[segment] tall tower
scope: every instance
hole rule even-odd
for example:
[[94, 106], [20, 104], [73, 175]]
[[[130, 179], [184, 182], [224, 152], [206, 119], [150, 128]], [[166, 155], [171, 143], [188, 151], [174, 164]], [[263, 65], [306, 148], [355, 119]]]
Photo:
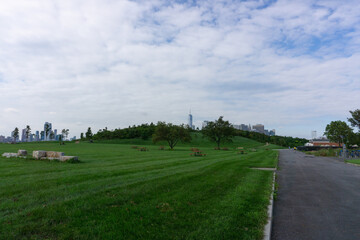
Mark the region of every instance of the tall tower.
[[317, 135], [317, 132], [316, 131], [312, 131], [311, 134], [312, 139], [316, 139]]
[[189, 128], [193, 129], [193, 118], [191, 113], [191, 109], [188, 117], [188, 124]]

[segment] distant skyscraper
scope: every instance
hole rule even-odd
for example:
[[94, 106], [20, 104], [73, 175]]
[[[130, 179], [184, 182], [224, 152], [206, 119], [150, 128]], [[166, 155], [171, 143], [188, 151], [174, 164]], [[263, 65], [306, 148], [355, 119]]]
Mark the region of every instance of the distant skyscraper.
[[273, 130], [270, 130], [269, 135], [271, 136], [275, 136], [275, 129], [271, 129]]
[[22, 142], [26, 142], [27, 138], [26, 140], [26, 129], [22, 129], [22, 133], [21, 140]]
[[39, 131], [36, 131], [35, 137], [35, 141], [39, 141], [40, 139], [40, 135]]
[[257, 124], [252, 126], [255, 131], [260, 133], [264, 133], [264, 125], [260, 124]]
[[248, 125], [242, 124], [241, 124], [239, 129], [243, 131], [250, 131], [251, 129]]
[[190, 111], [188, 118], [188, 124], [189, 128], [193, 129], [193, 117]]
[[317, 132], [316, 131], [312, 131], [311, 133], [311, 137], [312, 139], [316, 139], [317, 135]]

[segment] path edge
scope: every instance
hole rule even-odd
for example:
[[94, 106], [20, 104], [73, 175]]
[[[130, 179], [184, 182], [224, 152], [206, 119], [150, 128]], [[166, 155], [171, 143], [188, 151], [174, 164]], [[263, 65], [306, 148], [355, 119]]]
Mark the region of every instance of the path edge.
[[273, 211], [274, 199], [275, 181], [276, 171], [274, 171], [273, 174], [272, 191], [270, 197], [270, 199], [269, 204], [267, 210], [268, 208], [268, 220], [266, 225], [265, 226], [264, 231], [264, 235], [263, 240], [269, 240], [271, 239], [271, 235], [273, 216]]

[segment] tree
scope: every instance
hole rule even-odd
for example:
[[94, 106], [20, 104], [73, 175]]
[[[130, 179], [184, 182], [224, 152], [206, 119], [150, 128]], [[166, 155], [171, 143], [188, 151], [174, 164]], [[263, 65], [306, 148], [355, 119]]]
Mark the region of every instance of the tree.
[[61, 133], [62, 137], [62, 140], [67, 139], [69, 133], [69, 129], [62, 129]]
[[80, 137], [81, 140], [84, 139], [84, 133], [82, 133], [81, 132]]
[[88, 129], [86, 133], [85, 134], [87, 140], [88, 138], [88, 140], [92, 138], [93, 134], [92, 135], [91, 127], [88, 127]]
[[350, 112], [352, 116], [351, 118], [348, 118], [348, 120], [351, 124], [351, 126], [359, 128], [358, 129], [360, 133], [360, 109], [358, 109], [354, 111], [350, 111]]
[[14, 143], [15, 141], [15, 144], [19, 136], [19, 129], [16, 127], [13, 132]]
[[333, 121], [329, 124], [327, 125], [325, 130], [324, 135], [326, 135], [328, 139], [339, 144], [340, 147], [342, 144], [343, 143], [347, 143], [350, 139], [352, 136], [353, 132], [351, 128], [344, 122], [339, 120], [337, 121]]
[[51, 141], [52, 140], [55, 138], [55, 133], [52, 131], [51, 131], [49, 136]]
[[28, 139], [31, 133], [31, 129], [29, 125], [28, 126], [27, 124], [25, 133], [26, 141], [28, 141]]
[[208, 123], [202, 130], [203, 134], [207, 137], [212, 141], [216, 143], [218, 149], [220, 148], [220, 144], [226, 142], [231, 142], [235, 134], [235, 130], [229, 122], [223, 120], [223, 116], [220, 116], [218, 120], [215, 120], [215, 122], [208, 122]]
[[50, 126], [50, 124], [49, 123], [45, 123], [44, 131], [45, 135], [45, 141], [48, 140], [49, 133], [51, 129]]
[[66, 129], [65, 132], [65, 136], [67, 140], [69, 133], [69, 129]]
[[191, 138], [189, 130], [184, 127], [184, 125], [177, 126], [170, 123], [160, 122], [158, 122], [154, 133], [152, 139], [154, 143], [155, 143], [159, 141], [166, 141], [168, 144], [171, 150], [173, 150], [173, 149], [179, 141], [184, 142], [190, 142]]

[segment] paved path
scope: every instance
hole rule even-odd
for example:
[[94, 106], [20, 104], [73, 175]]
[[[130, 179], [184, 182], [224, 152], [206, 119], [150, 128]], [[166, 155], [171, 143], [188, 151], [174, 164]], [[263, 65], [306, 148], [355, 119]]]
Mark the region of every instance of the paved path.
[[360, 240], [360, 167], [350, 165], [334, 159], [322, 157], [315, 157], [291, 150], [280, 150], [279, 167], [277, 173], [278, 193], [275, 201], [272, 231], [272, 240], [336, 240]]

